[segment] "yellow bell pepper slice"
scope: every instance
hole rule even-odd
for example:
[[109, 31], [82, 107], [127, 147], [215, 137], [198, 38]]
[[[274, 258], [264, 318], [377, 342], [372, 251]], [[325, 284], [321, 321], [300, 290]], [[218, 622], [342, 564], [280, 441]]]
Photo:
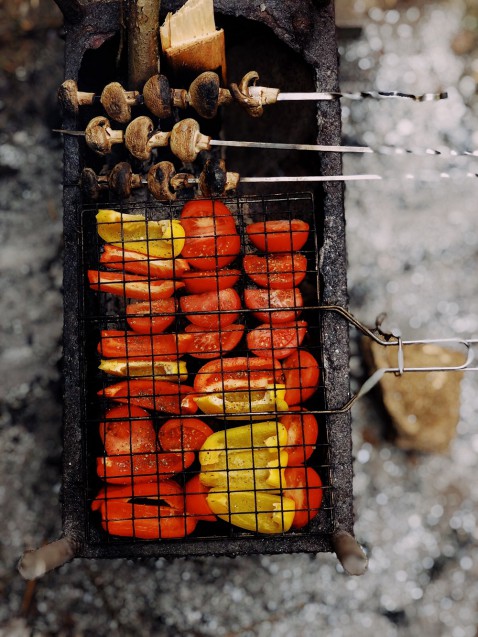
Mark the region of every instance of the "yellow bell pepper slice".
[[244, 391], [235, 391], [215, 393], [208, 394], [203, 396], [195, 397], [194, 400], [203, 413], [221, 416], [225, 419], [238, 420], [252, 419], [255, 420], [264, 418], [264, 414], [254, 415], [250, 416], [249, 413], [265, 412], [288, 411], [288, 406], [284, 399], [285, 395], [285, 385], [281, 384], [269, 385], [267, 389], [262, 390]]
[[281, 533], [290, 530], [295, 514], [295, 502], [290, 498], [265, 492], [244, 491], [226, 492], [222, 489], [213, 489], [207, 494], [207, 502], [213, 513], [223, 520], [246, 530], [267, 534]]
[[264, 449], [251, 449], [246, 451], [228, 452], [225, 466], [202, 469], [200, 476], [200, 480], [203, 485], [210, 487], [220, 487], [229, 492], [253, 490], [258, 491], [279, 489], [286, 484], [284, 472], [288, 462], [288, 452], [282, 451], [272, 459], [269, 451]]
[[176, 220], [146, 220], [143, 214], [129, 214], [107, 209], [102, 209], [96, 214], [98, 235], [108, 243], [154, 257], [169, 259], [179, 256], [184, 246], [185, 240], [185, 232], [180, 222]]
[[102, 359], [99, 366], [100, 370], [106, 373], [114, 376], [129, 377], [153, 377], [157, 380], [161, 380], [177, 382], [179, 380], [186, 381], [188, 376], [187, 366], [185, 361], [160, 361], [149, 359], [136, 359], [118, 358], [116, 359]]

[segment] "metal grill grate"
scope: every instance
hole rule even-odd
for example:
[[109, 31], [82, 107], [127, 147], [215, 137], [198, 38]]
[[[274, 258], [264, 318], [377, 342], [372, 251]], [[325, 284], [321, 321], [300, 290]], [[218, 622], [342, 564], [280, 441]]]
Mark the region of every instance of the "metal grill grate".
[[[178, 416], [189, 422], [199, 417], [213, 432], [265, 421], [278, 421], [285, 416], [298, 414], [287, 406], [279, 411], [277, 404], [256, 412], [254, 404], [246, 402], [237, 421], [206, 413], [171, 413], [171, 405], [162, 413], [162, 398], [153, 395], [157, 390], [142, 388], [141, 405], [158, 408], [148, 411], [150, 417], [134, 415], [130, 400], [142, 379], [127, 376], [119, 378], [98, 369], [100, 358], [98, 343], [115, 345], [102, 351], [106, 360], [122, 348], [129, 361], [143, 359], [151, 361], [155, 351], [155, 334], [137, 334], [131, 329], [127, 308], [139, 301], [124, 298], [128, 293], [120, 271], [126, 263], [117, 262], [104, 263], [105, 241], [98, 236], [96, 217], [98, 209], [95, 205], [81, 208], [80, 223], [82, 281], [79, 286], [80, 300], [81, 401], [84, 406], [82, 417], [84, 430], [86, 469], [85, 507], [90, 509], [93, 501], [103, 512], [103, 525], [110, 533], [101, 528], [102, 516], [96, 511], [86, 516], [86, 539], [92, 545], [128, 547], [128, 554], [132, 545], [145, 544], [144, 537], [122, 537], [113, 532], [119, 528], [129, 535], [142, 535], [143, 515], [149, 517], [145, 526], [157, 528], [163, 514], [171, 514], [171, 510], [165, 508], [170, 497], [179, 508], [172, 511], [172, 518], [189, 533], [178, 539], [162, 538], [152, 542], [156, 555], [178, 555], [217, 552], [253, 552], [252, 544], [268, 546], [270, 551], [290, 550], [294, 542], [299, 550], [328, 550], [328, 539], [335, 529], [334, 498], [331, 475], [333, 467], [328, 419], [322, 413], [327, 407], [327, 397], [322, 374], [316, 393], [302, 404], [319, 423], [319, 432], [313, 453], [306, 463], [320, 474], [322, 502], [318, 515], [306, 526], [265, 536], [223, 521], [210, 522], [200, 521], [192, 533], [186, 526], [186, 519], [176, 511], [184, 508], [184, 486], [202, 471], [197, 454], [186, 453], [182, 456], [170, 450], [148, 447], [136, 453], [133, 438], [115, 458], [107, 454], [100, 435], [106, 428], [108, 410], [119, 403], [104, 396], [105, 389], [121, 382], [126, 414], [120, 418], [133, 427], [140, 423], [156, 434], [168, 420]], [[194, 386], [201, 374], [201, 369], [209, 361], [219, 361], [221, 376], [225, 360], [238, 357], [250, 360], [260, 358], [261, 351], [250, 352], [246, 336], [261, 324], [253, 310], [244, 306], [244, 292], [248, 288], [256, 287], [244, 268], [243, 255], [266, 256], [266, 265], [270, 265], [271, 255], [259, 251], [251, 242], [246, 231], [247, 224], [268, 220], [285, 220], [300, 219], [309, 225], [310, 231], [306, 244], [296, 253], [306, 257], [307, 269], [300, 287], [303, 298], [303, 307], [298, 320], [307, 322], [307, 333], [298, 350], [307, 351], [322, 365], [318, 258], [322, 232], [311, 194], [262, 196], [253, 196], [220, 200], [232, 211], [240, 241], [240, 252], [229, 265], [229, 269], [238, 270], [238, 279], [234, 286], [241, 301], [238, 322], [244, 326], [244, 334], [232, 350], [207, 359], [186, 353], [181, 359], [187, 367], [187, 377], [177, 371], [170, 379], [180, 387]], [[178, 220], [184, 202], [158, 203], [144, 202], [107, 208], [130, 214], [144, 214], [147, 220]], [[183, 288], [170, 297], [178, 299], [171, 324], [162, 334], [184, 334], [191, 316], [180, 301], [191, 296]], [[230, 483], [232, 475], [242, 483], [241, 471], [250, 473], [251, 466], [238, 468], [226, 451], [223, 494], [233, 495], [239, 488]], [[116, 272], [120, 287], [113, 293], [107, 291], [109, 285], [119, 286], [106, 280], [98, 290], [93, 289], [100, 271]], [[166, 494], [163, 479], [166, 465], [179, 489], [177, 495]], [[309, 444], [289, 442], [289, 451], [307, 458]], [[261, 489], [270, 489], [257, 478], [247, 487], [256, 502]], [[284, 481], [284, 473], [279, 471], [275, 490], [286, 496], [290, 488]], [[164, 312], [157, 315], [152, 307], [142, 318], [150, 328], [149, 319], [165, 319]], [[124, 490], [104, 494], [104, 482], [113, 485], [116, 481], [122, 484]], [[207, 310], [198, 309], [195, 317], [205, 317], [207, 322], [211, 316]], [[221, 310], [216, 318], [226, 319], [233, 310]], [[217, 331], [221, 339], [227, 328], [219, 324]], [[251, 392], [242, 390], [241, 397], [251, 401]], [[267, 453], [263, 443], [255, 448], [259, 454]], [[246, 457], [256, 463], [255, 455], [245, 450]], [[113, 518], [119, 516], [123, 522], [116, 527]], [[292, 382], [289, 389], [298, 392], [300, 388]], [[141, 275], [132, 275], [132, 280], [141, 281]], [[158, 370], [152, 367], [153, 383]], [[234, 389], [227, 397], [236, 398]], [[317, 492], [308, 484], [311, 495]], [[87, 271], [95, 273], [88, 280]], [[133, 486], [126, 486], [133, 476]], [[161, 481], [156, 480], [158, 469]]]

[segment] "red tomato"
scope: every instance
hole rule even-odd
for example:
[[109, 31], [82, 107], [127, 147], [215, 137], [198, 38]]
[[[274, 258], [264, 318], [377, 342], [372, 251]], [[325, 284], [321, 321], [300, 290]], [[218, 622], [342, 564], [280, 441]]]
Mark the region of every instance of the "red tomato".
[[231, 263], [239, 253], [241, 246], [240, 238], [238, 234], [233, 216], [226, 206], [220, 202], [208, 200], [197, 200], [186, 203], [181, 213], [181, 223], [185, 231], [186, 237], [184, 247], [181, 254], [188, 262], [192, 266], [200, 270], [211, 270], [223, 267]]
[[291, 409], [291, 411], [301, 411], [297, 414], [291, 414], [285, 415], [280, 418], [280, 423], [284, 425], [288, 432], [288, 442], [285, 450], [288, 454], [288, 465], [302, 465], [311, 456], [315, 448], [318, 436], [318, 426], [317, 421], [314, 415], [297, 407]]
[[247, 335], [247, 345], [254, 355], [267, 358], [269, 357], [281, 360], [291, 355], [299, 346], [302, 342], [307, 332], [307, 323], [303, 320], [290, 323], [278, 326], [264, 324], [257, 327], [250, 331]]
[[[244, 291], [244, 300], [247, 308], [254, 310], [253, 314], [257, 319], [263, 323], [279, 324], [292, 322], [297, 319], [301, 312], [300, 308], [303, 306], [303, 300], [299, 288], [294, 288], [285, 290], [279, 289], [260, 289], [246, 288]], [[278, 311], [258, 311], [256, 310], [269, 309]]]
[[293, 254], [284, 253], [282, 254], [273, 254], [266, 256], [259, 256], [250, 254], [243, 257], [243, 264], [246, 274], [259, 286], [264, 288], [279, 289], [290, 289], [296, 287], [304, 280], [307, 270], [307, 260], [305, 256], [297, 253]]
[[152, 357], [163, 360], [176, 360], [189, 351], [193, 342], [193, 336], [186, 334], [163, 334], [148, 336], [129, 331], [117, 330], [101, 330], [101, 339], [98, 345], [98, 352], [107, 358], [115, 358]]
[[200, 482], [199, 475], [196, 475], [187, 482], [185, 486], [185, 507], [187, 514], [196, 519], [201, 520], [215, 522], [217, 518], [212, 512], [207, 502], [206, 496], [209, 491], [209, 489]]
[[308, 351], [302, 350], [298, 350], [283, 360], [282, 364], [284, 372], [286, 389], [285, 400], [289, 406], [302, 403], [309, 399], [316, 391], [319, 383], [320, 373], [319, 365], [317, 361]]
[[182, 453], [165, 452], [161, 453], [150, 453], [101, 457], [97, 458], [97, 476], [106, 482], [114, 484], [127, 484], [133, 480], [138, 483], [156, 480], [168, 480], [175, 474], [179, 473], [192, 465], [195, 459], [195, 455], [193, 451]]
[[297, 219], [290, 220], [272, 220], [253, 223], [246, 226], [246, 231], [252, 243], [260, 250], [267, 252], [288, 252], [300, 250], [306, 243], [309, 233], [309, 225], [304, 221]]
[[201, 294], [197, 294], [181, 297], [180, 302], [181, 309], [185, 314], [189, 321], [194, 324], [207, 329], [221, 329], [233, 323], [238, 319], [239, 315], [237, 310], [241, 310], [241, 301], [237, 292], [232, 288], [227, 288], [218, 292], [208, 292]]
[[242, 338], [244, 331], [244, 325], [234, 324], [225, 327], [221, 326], [221, 331], [207, 331], [202, 327], [192, 324], [185, 327], [185, 332], [194, 336], [194, 340], [189, 353], [193, 357], [204, 359], [212, 359], [222, 355], [230, 351], [236, 347]]
[[178, 308], [178, 303], [176, 299], [172, 298], [150, 301], [147, 301], [129, 304], [126, 308], [127, 320], [128, 324], [135, 333], [150, 334], [157, 334], [162, 332], [171, 325], [175, 318], [175, 313]]
[[194, 380], [194, 388], [196, 392], [216, 393], [224, 391], [264, 389], [273, 384], [283, 382], [282, 368], [279, 362], [271, 358], [258, 358], [238, 357], [234, 358], [222, 358], [208, 362], [199, 369]]
[[186, 291], [191, 294], [198, 294], [211, 291], [217, 291], [233, 287], [239, 279], [241, 274], [240, 270], [230, 269], [218, 270], [190, 271], [183, 274], [182, 279], [186, 287]]
[[323, 496], [321, 479], [315, 470], [310, 467], [300, 466], [290, 467], [285, 469], [285, 482], [288, 488], [284, 489], [284, 496], [294, 499], [296, 506], [296, 510], [292, 526], [295, 528], [300, 528], [306, 525], [312, 519], [316, 516], [321, 505]]
[[105, 265], [109, 268], [115, 270], [120, 270], [159, 279], [171, 279], [182, 276], [185, 272], [191, 270], [186, 260], [182, 258], [170, 259], [163, 259], [150, 256], [130, 250], [125, 250], [118, 246], [110, 244], [105, 244], [103, 253], [101, 254], [100, 263]]
[[87, 275], [92, 290], [106, 292], [114, 295], [141, 300], [165, 299], [171, 297], [176, 290], [186, 286], [182, 282], [170, 280], [166, 281], [162, 280], [151, 280], [147, 277], [134, 274], [126, 274], [122, 272], [110, 272], [94, 270], [88, 270]]
[[178, 384], [170, 382], [146, 379], [129, 379], [106, 387], [98, 392], [98, 396], [103, 396], [121, 403], [132, 404], [149, 410], [180, 415], [185, 414], [195, 414], [198, 408], [192, 397], [193, 388], [184, 384]]
[[100, 423], [99, 432], [107, 455], [116, 455], [133, 453], [141, 453], [154, 452], [156, 449], [156, 437], [150, 415], [147, 411], [133, 405], [126, 405], [124, 406], [117, 406], [110, 409], [105, 413], [105, 420]]
[[192, 451], [199, 450], [210, 435], [214, 433], [212, 429], [204, 422], [197, 418], [174, 418], [166, 421], [160, 428], [158, 432], [158, 436], [161, 448], [167, 451]]

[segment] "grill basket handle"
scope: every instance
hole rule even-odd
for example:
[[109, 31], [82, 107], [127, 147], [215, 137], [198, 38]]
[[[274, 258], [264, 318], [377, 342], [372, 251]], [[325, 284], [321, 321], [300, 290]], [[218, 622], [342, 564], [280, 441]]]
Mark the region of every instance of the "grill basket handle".
[[70, 537], [65, 536], [57, 540], [43, 546], [35, 550], [29, 550], [24, 553], [18, 564], [18, 569], [22, 577], [26, 580], [33, 580], [43, 576], [47, 572], [63, 565], [71, 560], [76, 556], [77, 550], [77, 543]]

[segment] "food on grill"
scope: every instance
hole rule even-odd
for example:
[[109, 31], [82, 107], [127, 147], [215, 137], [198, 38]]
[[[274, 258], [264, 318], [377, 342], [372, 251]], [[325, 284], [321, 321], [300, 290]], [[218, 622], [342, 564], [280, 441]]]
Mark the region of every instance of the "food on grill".
[[183, 282], [170, 280], [166, 281], [162, 280], [153, 280], [139, 275], [105, 271], [92, 270], [88, 270], [88, 279], [93, 290], [105, 292], [119, 296], [140, 300], [153, 300], [166, 299], [172, 296], [176, 290], [185, 286]]
[[165, 331], [174, 321], [176, 317], [176, 311], [178, 307], [178, 302], [176, 298], [171, 298], [134, 303], [129, 304], [126, 308], [127, 321], [130, 328], [136, 333], [151, 334], [158, 334]]
[[108, 374], [116, 376], [141, 377], [153, 377], [157, 380], [176, 381], [186, 381], [188, 376], [187, 365], [184, 360], [170, 361], [157, 360], [152, 357], [144, 359], [136, 358], [122, 358], [102, 359], [98, 368]]
[[105, 86], [102, 92], [100, 100], [106, 112], [111, 118], [120, 123], [126, 123], [130, 121], [131, 117], [131, 106], [139, 104], [139, 92], [135, 91], [127, 91], [117, 82], [112, 82]]
[[199, 451], [208, 437], [213, 434], [213, 430], [203, 421], [198, 418], [174, 418], [168, 420], [160, 426], [158, 433], [159, 442], [162, 449], [168, 451]]
[[184, 283], [186, 291], [191, 294], [199, 294], [212, 291], [218, 291], [227, 288], [232, 288], [238, 281], [241, 274], [240, 270], [232, 269], [221, 269], [217, 270], [211, 270], [199, 271], [197, 270], [185, 272], [179, 276]]
[[244, 331], [244, 325], [238, 324], [229, 325], [225, 327], [221, 327], [219, 331], [213, 330], [206, 330], [205, 328], [192, 324], [185, 327], [185, 333], [192, 334], [194, 338], [189, 354], [195, 358], [206, 359], [213, 359], [228, 353], [238, 345], [242, 338]]
[[191, 335], [178, 333], [166, 334], [161, 334], [149, 336], [135, 333], [131, 331], [113, 330], [101, 330], [101, 339], [98, 345], [98, 352], [107, 358], [127, 358], [140, 357], [138, 358], [151, 357], [166, 361], [175, 361], [189, 351], [193, 342], [193, 338]]
[[202, 366], [196, 374], [194, 381], [194, 389], [199, 394], [205, 393], [232, 392], [238, 390], [249, 391], [265, 389], [276, 384], [283, 385], [284, 381], [281, 364], [275, 359], [259, 357], [236, 357], [234, 358], [222, 358], [210, 361]]
[[246, 226], [246, 231], [252, 243], [261, 251], [272, 253], [291, 252], [300, 250], [305, 244], [309, 235], [309, 225], [304, 221], [297, 219], [290, 220], [271, 220], [252, 223]]
[[102, 518], [102, 526], [110, 534], [120, 536], [135, 537], [143, 539], [162, 539], [183, 537], [193, 532], [197, 523], [197, 519], [184, 513], [184, 493], [179, 484], [172, 480], [161, 481], [157, 479], [149, 483], [141, 484], [137, 482], [123, 486], [115, 486], [107, 485], [102, 487], [92, 504], [92, 509], [100, 511]]
[[99, 432], [107, 455], [114, 455], [144, 453], [156, 451], [156, 437], [150, 415], [147, 411], [135, 406], [117, 406], [107, 410], [105, 414], [105, 419], [100, 423]]
[[307, 323], [304, 321], [297, 321], [278, 326], [262, 324], [250, 331], [247, 335], [247, 344], [252, 353], [258, 356], [268, 358], [284, 359], [294, 353], [301, 344], [304, 339], [307, 332]]
[[123, 131], [119, 130], [115, 130], [111, 128], [110, 122], [105, 116], [98, 116], [90, 120], [85, 130], [85, 139], [88, 146], [96, 153], [100, 155], [106, 155], [112, 152], [113, 145], [123, 143], [124, 139]]
[[133, 157], [142, 161], [149, 161], [154, 148], [167, 146], [169, 142], [170, 133], [159, 131], [154, 132], [154, 126], [152, 120], [146, 116], [139, 116], [129, 123], [124, 135], [124, 139], [125, 145]]
[[305, 278], [307, 270], [307, 260], [305, 256], [299, 253], [281, 253], [262, 256], [251, 254], [243, 256], [243, 266], [246, 273], [254, 283], [263, 288], [278, 289], [289, 289], [297, 287]]
[[168, 259], [155, 258], [142, 253], [131, 250], [123, 249], [121, 247], [107, 243], [103, 247], [103, 251], [100, 257], [100, 263], [110, 269], [123, 271], [149, 277], [152, 279], [168, 279], [185, 277], [187, 272], [190, 271], [190, 267], [186, 260], [182, 258]]
[[227, 266], [236, 258], [240, 251], [241, 245], [240, 237], [237, 231], [233, 215], [227, 207], [219, 201], [205, 200], [188, 201], [184, 206], [180, 216], [180, 221], [185, 233], [185, 242], [182, 255], [192, 267], [201, 270], [214, 270]]
[[181, 309], [185, 314], [187, 319], [194, 324], [207, 329], [221, 329], [235, 322], [239, 317], [239, 311], [241, 308], [241, 300], [237, 292], [232, 288], [227, 288], [222, 290], [190, 295], [181, 297], [180, 302]]
[[210, 490], [201, 483], [199, 474], [189, 479], [185, 486], [185, 507], [187, 514], [198, 520], [213, 522], [217, 521], [217, 517], [212, 512], [207, 500], [207, 495]]
[[169, 480], [175, 475], [189, 468], [195, 460], [194, 452], [155, 452], [151, 453], [139, 453], [109, 456], [97, 458], [97, 474], [102, 480], [111, 484], [128, 484], [132, 482], [138, 484], [155, 480]]
[[285, 469], [285, 484], [282, 488], [284, 495], [293, 500], [295, 504], [295, 512], [292, 524], [293, 528], [302, 528], [312, 519], [316, 516], [321, 505], [323, 496], [322, 483], [321, 479], [317, 472], [311, 467], [299, 466], [291, 466]]
[[98, 235], [107, 242], [118, 246], [126, 250], [131, 250], [163, 259], [167, 259], [179, 256], [184, 246], [185, 233], [181, 223], [175, 220], [146, 220], [145, 216], [140, 214], [131, 214], [121, 213], [114, 210], [102, 209], [96, 215]]
[[274, 325], [293, 322], [299, 317], [303, 303], [302, 295], [298, 287], [288, 289], [262, 289], [246, 288], [244, 291], [244, 301], [247, 308], [253, 310], [253, 316], [263, 323], [271, 323]]
[[148, 410], [179, 415], [196, 413], [198, 408], [193, 398], [193, 388], [188, 385], [159, 380], [135, 379], [129, 379], [106, 387], [98, 392], [98, 395], [121, 403], [135, 405]]
[[282, 367], [284, 371], [286, 391], [285, 399], [289, 406], [303, 403], [309, 399], [316, 391], [319, 383], [320, 375], [320, 371], [318, 362], [308, 350], [298, 350], [282, 360]]
[[279, 422], [284, 425], [287, 431], [287, 445], [284, 450], [288, 453], [288, 461], [291, 466], [304, 464], [314, 451], [317, 441], [319, 428], [315, 416], [304, 409], [296, 406], [289, 407], [289, 411], [297, 411], [300, 413], [294, 414], [285, 414], [280, 417]]
[[207, 495], [207, 502], [214, 514], [225, 521], [244, 529], [265, 534], [273, 534], [287, 532], [291, 528], [295, 514], [295, 503], [293, 499], [276, 494], [265, 492], [244, 491], [228, 492], [218, 488], [212, 488]]
[[260, 390], [240, 391], [224, 391], [216, 393], [210, 393], [200, 396], [194, 397], [193, 399], [197, 406], [206, 414], [218, 415], [221, 418], [236, 420], [255, 420], [264, 418], [264, 412], [271, 412], [286, 411], [288, 407], [284, 399], [285, 393], [285, 389], [284, 385], [276, 384]]

